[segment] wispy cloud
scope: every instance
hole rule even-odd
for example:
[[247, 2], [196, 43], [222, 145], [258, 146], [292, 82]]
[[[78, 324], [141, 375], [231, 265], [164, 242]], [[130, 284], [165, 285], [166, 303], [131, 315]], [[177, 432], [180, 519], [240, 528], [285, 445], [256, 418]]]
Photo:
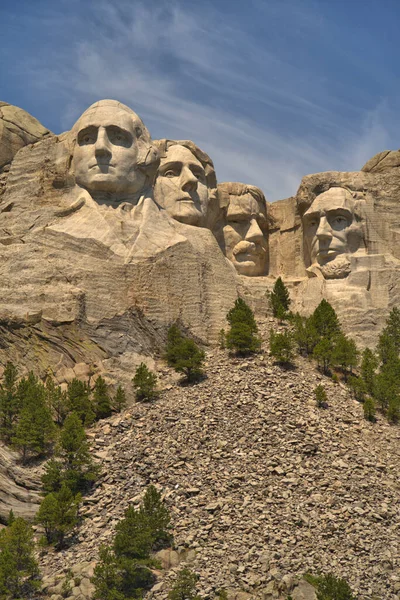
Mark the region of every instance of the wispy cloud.
[[[55, 51], [45, 60], [31, 59], [25, 76], [45, 94], [50, 86], [62, 106], [61, 127], [67, 130], [89, 104], [98, 99], [110, 97], [126, 103], [139, 113], [154, 137], [190, 138], [213, 157], [219, 180], [239, 180], [260, 186], [271, 201], [294, 193], [303, 175], [324, 170], [351, 170], [359, 168], [369, 157], [393, 143], [395, 134], [387, 105], [383, 101], [371, 108], [364, 97], [358, 101], [351, 86], [325, 77], [324, 65], [318, 65], [318, 57], [311, 57], [310, 39], [328, 43], [324, 38], [328, 25], [310, 0], [248, 1], [250, 18], [243, 13], [239, 18], [216, 3], [175, 0], [167, 3], [155, 1], [100, 0], [95, 3], [86, 3], [86, 15], [74, 4], [76, 12], [63, 13], [64, 1], [45, 16], [46, 29], [63, 26]], [[295, 59], [296, 47], [300, 53], [309, 53], [308, 60], [301, 64]], [[331, 58], [344, 59], [331, 49]], [[292, 45], [292, 54], [287, 50], [288, 39]]]

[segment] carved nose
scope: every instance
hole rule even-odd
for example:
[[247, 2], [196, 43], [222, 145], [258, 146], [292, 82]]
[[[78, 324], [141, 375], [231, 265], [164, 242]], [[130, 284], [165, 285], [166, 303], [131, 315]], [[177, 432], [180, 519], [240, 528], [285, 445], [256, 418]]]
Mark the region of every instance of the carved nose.
[[197, 187], [198, 181], [196, 177], [192, 171], [188, 168], [187, 167], [182, 169], [181, 178], [182, 186], [181, 184], [181, 189], [188, 192], [192, 192], [196, 191]]
[[245, 237], [245, 240], [253, 242], [255, 242], [263, 238], [263, 234], [260, 228], [256, 219], [252, 218], [250, 222], [250, 224]]
[[321, 240], [325, 239], [328, 240], [332, 238], [332, 235], [331, 228], [326, 218], [327, 217], [321, 217], [320, 222], [318, 228], [316, 232], [316, 237]]
[[99, 128], [97, 138], [95, 145], [95, 156], [111, 157], [111, 149], [109, 140], [107, 134], [106, 130], [103, 128]]

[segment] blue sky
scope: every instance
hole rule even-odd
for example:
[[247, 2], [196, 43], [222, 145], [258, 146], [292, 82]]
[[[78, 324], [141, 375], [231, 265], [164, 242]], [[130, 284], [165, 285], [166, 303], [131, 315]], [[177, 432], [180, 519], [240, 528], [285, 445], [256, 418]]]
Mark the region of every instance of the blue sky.
[[104, 98], [114, 98], [127, 104], [141, 116], [154, 138], [191, 139], [213, 157], [219, 181], [240, 181], [260, 186], [270, 202], [294, 194], [303, 175], [326, 170], [357, 170], [377, 151], [400, 148], [400, 45], [399, 40], [400, 0], [263, 0], [13, 0], [0, 1], [0, 99], [25, 109], [56, 133], [69, 129], [82, 112], [94, 101]]

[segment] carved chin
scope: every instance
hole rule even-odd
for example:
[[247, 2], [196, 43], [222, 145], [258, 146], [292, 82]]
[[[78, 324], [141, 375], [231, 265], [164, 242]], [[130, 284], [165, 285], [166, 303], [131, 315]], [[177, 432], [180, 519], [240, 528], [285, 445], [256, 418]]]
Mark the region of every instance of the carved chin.
[[318, 272], [326, 279], [342, 279], [346, 277], [350, 274], [351, 270], [351, 266], [350, 261], [347, 254], [341, 254], [333, 260], [323, 265], [315, 264], [310, 267], [307, 271], [310, 276], [314, 276], [318, 274]]

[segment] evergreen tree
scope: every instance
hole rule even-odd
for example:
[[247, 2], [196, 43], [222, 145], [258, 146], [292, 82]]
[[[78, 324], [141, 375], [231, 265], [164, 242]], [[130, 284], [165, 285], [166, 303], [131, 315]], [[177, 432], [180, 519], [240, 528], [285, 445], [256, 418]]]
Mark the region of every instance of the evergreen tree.
[[230, 328], [226, 336], [226, 344], [227, 348], [233, 350], [239, 354], [244, 355], [258, 351], [261, 346], [261, 341], [257, 335], [258, 329], [255, 320], [253, 312], [243, 299], [239, 298], [235, 302], [234, 307], [227, 313], [227, 318]]
[[200, 596], [196, 593], [196, 586], [198, 579], [197, 575], [187, 568], [183, 568], [178, 574], [175, 582], [173, 586], [168, 594], [168, 600], [200, 600]]
[[378, 367], [378, 360], [376, 356], [369, 348], [365, 348], [362, 355], [361, 368], [361, 377], [365, 383], [367, 392], [371, 395], [374, 395], [374, 388], [376, 372]]
[[59, 443], [55, 453], [57, 460], [49, 461], [42, 479], [44, 490], [50, 492], [58, 492], [64, 482], [73, 494], [87, 490], [97, 478], [99, 471], [98, 467], [94, 464], [90, 453], [85, 431], [79, 417], [76, 413], [72, 412], [66, 418], [62, 429], [60, 433]]
[[328, 374], [332, 361], [332, 352], [333, 350], [332, 345], [332, 341], [325, 337], [324, 337], [317, 343], [313, 351], [313, 356], [317, 359], [319, 367], [323, 369], [324, 374]]
[[340, 324], [336, 313], [331, 305], [324, 298], [314, 312], [311, 318], [314, 326], [319, 336], [324, 338], [331, 339], [335, 336], [340, 333]]
[[344, 375], [345, 381], [347, 381], [348, 372], [352, 373], [352, 369], [356, 367], [358, 363], [358, 358], [359, 354], [355, 342], [340, 332], [334, 339], [332, 355], [331, 359], [333, 365], [341, 367]]
[[0, 437], [9, 444], [14, 434], [16, 420], [20, 407], [19, 397], [17, 394], [17, 369], [11, 362], [7, 362], [3, 376], [3, 381], [0, 387]]
[[29, 524], [21, 518], [16, 518], [8, 527], [0, 531], [0, 598], [6, 600], [11, 599], [31, 598], [40, 586], [39, 572], [38, 565], [34, 556], [34, 550], [33, 531]]
[[284, 320], [287, 314], [291, 302], [289, 292], [287, 288], [279, 276], [274, 285], [273, 290], [270, 295], [270, 299], [271, 307], [273, 312], [273, 316], [280, 320]]
[[67, 395], [67, 402], [68, 412], [75, 412], [79, 417], [82, 423], [86, 426], [91, 425], [95, 419], [95, 413], [92, 405], [90, 389], [89, 385], [75, 378], [68, 384]]
[[298, 352], [304, 356], [308, 356], [312, 355], [314, 349], [319, 340], [320, 337], [315, 326], [312, 318], [301, 317], [298, 313], [293, 317], [294, 333], [294, 338], [298, 348]]
[[133, 385], [136, 390], [136, 397], [137, 401], [150, 401], [154, 399], [157, 394], [156, 389], [157, 379], [156, 374], [149, 370], [145, 363], [141, 363], [137, 368], [134, 376], [132, 380]]
[[387, 417], [388, 421], [394, 424], [397, 424], [400, 420], [400, 399], [398, 395], [396, 395], [391, 397], [389, 401], [387, 413]]
[[124, 410], [126, 408], [127, 404], [126, 395], [124, 390], [122, 386], [120, 384], [117, 388], [115, 396], [112, 403], [112, 406], [115, 411], [120, 412]]
[[[400, 353], [400, 310], [395, 306], [390, 313], [388, 318], [386, 322], [386, 325], [381, 335], [384, 338], [389, 338], [392, 342], [396, 351], [397, 355]], [[382, 345], [380, 340], [378, 345], [378, 346]]]
[[337, 577], [331, 574], [327, 574], [316, 578], [317, 583], [316, 590], [317, 600], [356, 600], [346, 580]]
[[347, 383], [349, 387], [352, 392], [355, 399], [359, 402], [364, 402], [366, 398], [367, 393], [367, 389], [366, 385], [364, 381], [361, 377], [349, 376]]
[[186, 381], [191, 382], [195, 381], [203, 375], [202, 366], [205, 359], [205, 355], [204, 351], [200, 349], [194, 341], [184, 336], [176, 325], [172, 325], [169, 329], [165, 355], [168, 365], [174, 368], [176, 372], [183, 373], [186, 377]]
[[327, 399], [327, 395], [325, 389], [323, 385], [319, 384], [314, 390], [314, 394], [316, 402], [317, 407], [320, 408], [325, 408], [328, 406]]
[[114, 550], [117, 557], [123, 557], [129, 559], [137, 559], [141, 560], [148, 559], [153, 545], [153, 536], [149, 522], [142, 510], [136, 510], [132, 504], [125, 512], [124, 518], [116, 525], [116, 533], [114, 541]]
[[172, 538], [171, 534], [169, 533], [170, 523], [170, 513], [168, 509], [161, 499], [161, 493], [151, 484], [147, 489], [143, 499], [141, 510], [146, 519], [151, 529], [152, 541], [152, 549], [154, 550], [164, 546], [170, 543]]
[[19, 385], [19, 396], [21, 405], [21, 409], [18, 416], [18, 421], [12, 441], [14, 447], [21, 452], [23, 462], [26, 462], [30, 455], [35, 455], [39, 456], [46, 453], [54, 440], [55, 436], [55, 429], [51, 413], [47, 405], [45, 390], [43, 386], [31, 372], [27, 379], [22, 380]]
[[293, 360], [294, 356], [294, 345], [293, 334], [287, 330], [283, 333], [275, 333], [271, 328], [270, 333], [270, 338], [269, 342], [270, 348], [270, 352], [271, 356], [281, 363], [285, 364], [289, 363]]
[[78, 511], [81, 498], [80, 494], [74, 495], [64, 483], [59, 492], [53, 492], [45, 496], [36, 515], [36, 520], [44, 527], [46, 539], [48, 544], [55, 544], [59, 550], [64, 547], [66, 535], [72, 531], [78, 522]]
[[67, 402], [67, 393], [62, 391], [60, 386], [55, 385], [54, 381], [52, 377], [47, 377], [46, 382], [46, 391], [47, 403], [53, 415], [53, 417], [58, 426], [62, 426], [63, 423], [68, 413]]
[[218, 339], [219, 343], [219, 347], [222, 351], [223, 350], [226, 348], [226, 334], [224, 329], [222, 328], [219, 332]]
[[371, 422], [375, 422], [376, 418], [375, 416], [376, 414], [376, 410], [374, 401], [371, 397], [367, 397], [364, 402], [363, 406], [364, 414], [365, 419]]
[[112, 413], [110, 396], [109, 395], [106, 383], [103, 377], [99, 376], [96, 380], [93, 393], [93, 406], [95, 413], [97, 419], [101, 419], [109, 417]]

